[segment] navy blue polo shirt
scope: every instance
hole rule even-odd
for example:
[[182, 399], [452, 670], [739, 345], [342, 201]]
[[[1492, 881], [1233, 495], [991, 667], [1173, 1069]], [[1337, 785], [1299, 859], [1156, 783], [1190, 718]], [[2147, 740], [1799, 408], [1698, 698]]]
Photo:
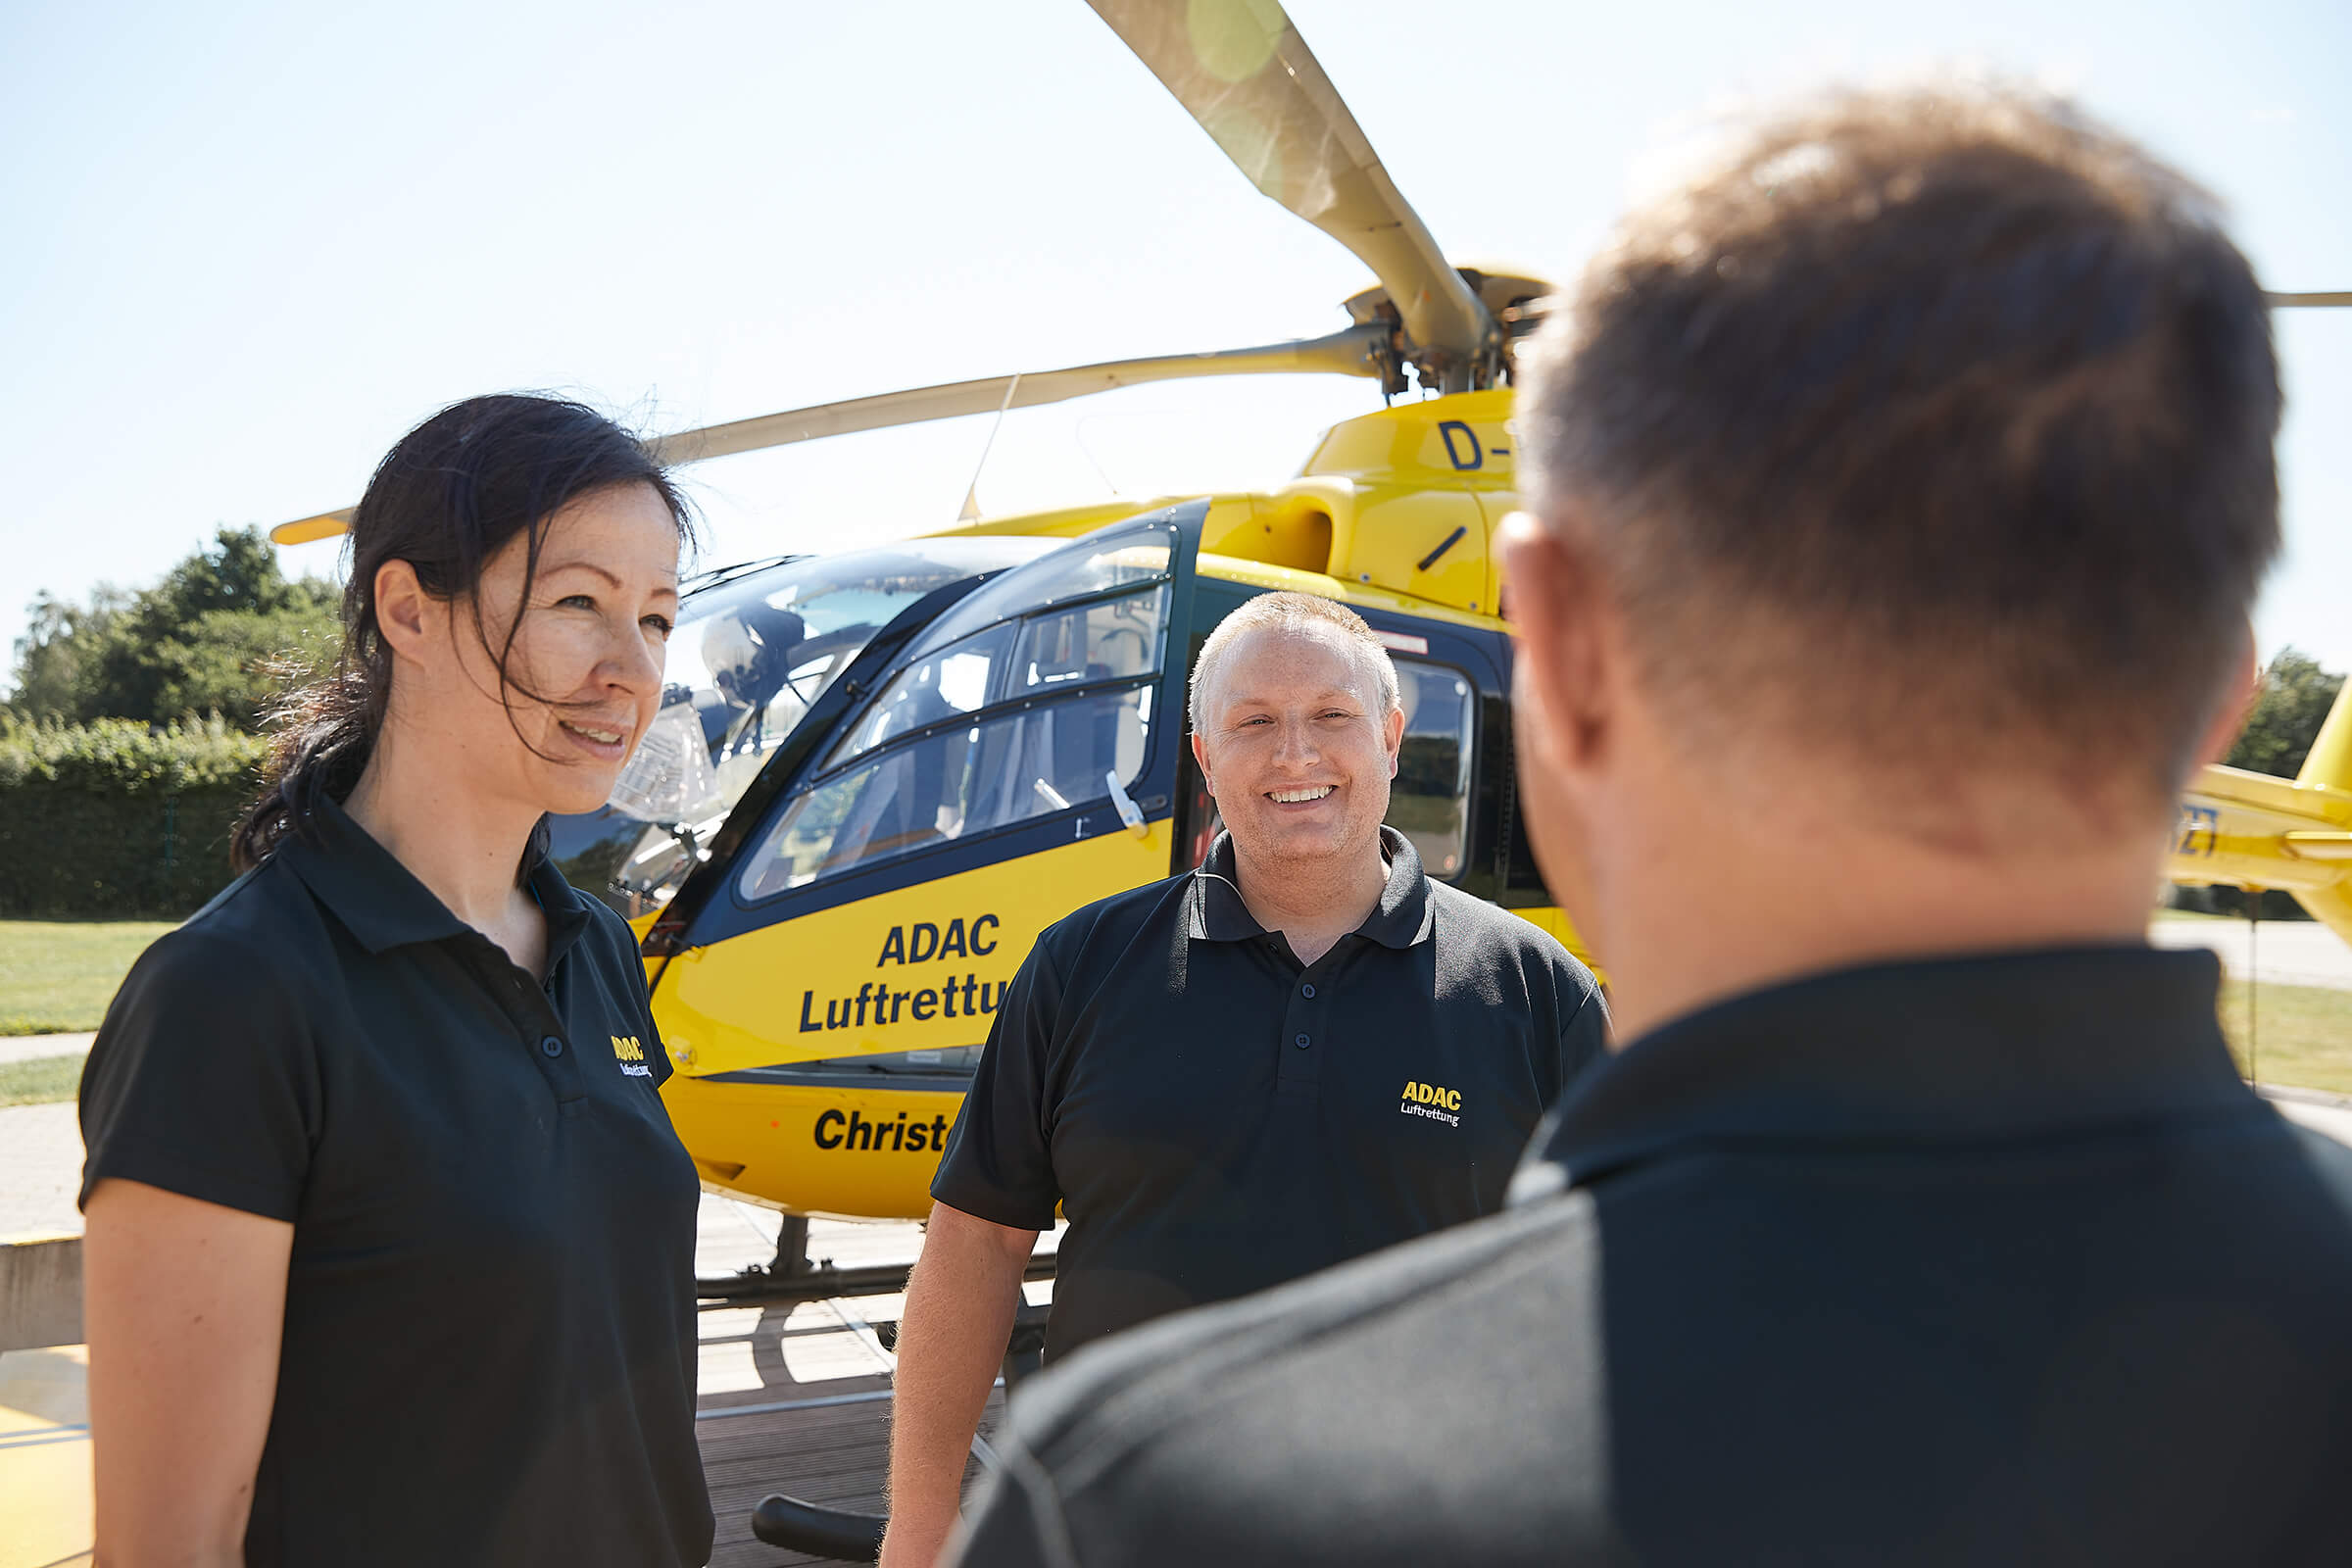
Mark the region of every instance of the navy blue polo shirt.
[[1025, 1387], [961, 1561], [969, 1568], [1155, 1568], [1180, 1564], [1812, 1565], [2338, 1564], [2348, 1559], [2344, 1479], [2352, 1473], [2352, 1150], [2285, 1122], [2238, 1079], [2215, 1019], [2218, 965], [2209, 955], [2091, 949], [1871, 966], [1795, 982], [1702, 1010], [1633, 1043], [1583, 1082], [1532, 1152], [1505, 1213], [1257, 1297], [1122, 1337]]
[[1044, 1229], [1059, 1203], [1070, 1224], [1059, 1250], [1048, 1356], [1167, 1312], [1245, 1294], [1499, 1208], [1525, 1141], [1573, 1076], [1604, 1054], [1605, 1009], [1591, 974], [1548, 935], [1510, 913], [1425, 877], [1409, 840], [1384, 827], [1388, 879], [1376, 908], [1315, 963], [1301, 966], [1283, 936], [1259, 927], [1239, 895], [1230, 837], [1221, 836], [1199, 870], [1088, 906], [1047, 929], [1009, 986], [931, 1190], [940, 1202], [1005, 1226]]
[[548, 915], [548, 976], [544, 986], [455, 914], [330, 801], [265, 861], [142, 955], [107, 1013], [81, 1083], [85, 1199], [100, 1180], [124, 1178], [293, 1224], [279, 1377], [251, 1509], [245, 1559], [252, 1564], [701, 1565], [713, 1531], [693, 1426], [697, 1337], [693, 1262], [699, 1184], [658, 1095], [667, 1071], [633, 941], [616, 914], [572, 891], [541, 854], [526, 883]]

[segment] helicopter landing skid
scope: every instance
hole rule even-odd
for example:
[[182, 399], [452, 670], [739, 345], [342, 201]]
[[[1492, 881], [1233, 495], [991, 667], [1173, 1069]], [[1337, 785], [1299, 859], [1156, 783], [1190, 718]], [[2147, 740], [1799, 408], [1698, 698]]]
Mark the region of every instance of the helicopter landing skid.
[[[774, 1258], [767, 1264], [754, 1264], [731, 1276], [697, 1278], [698, 1307], [708, 1310], [812, 1302], [840, 1297], [894, 1294], [905, 1289], [911, 1264], [902, 1262], [842, 1268], [828, 1258], [813, 1260], [808, 1254], [808, 1219], [789, 1215], [783, 1217]], [[1054, 1277], [1055, 1259], [1052, 1253], [1033, 1254], [1023, 1276], [1025, 1282]]]

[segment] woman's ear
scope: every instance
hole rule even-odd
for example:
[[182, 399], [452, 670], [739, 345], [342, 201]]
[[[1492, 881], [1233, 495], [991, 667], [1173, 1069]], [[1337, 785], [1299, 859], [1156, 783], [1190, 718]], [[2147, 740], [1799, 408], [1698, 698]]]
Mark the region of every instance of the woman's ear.
[[379, 635], [396, 656], [416, 659], [443, 617], [445, 607], [424, 590], [412, 564], [404, 560], [389, 560], [378, 567], [373, 584], [373, 610]]

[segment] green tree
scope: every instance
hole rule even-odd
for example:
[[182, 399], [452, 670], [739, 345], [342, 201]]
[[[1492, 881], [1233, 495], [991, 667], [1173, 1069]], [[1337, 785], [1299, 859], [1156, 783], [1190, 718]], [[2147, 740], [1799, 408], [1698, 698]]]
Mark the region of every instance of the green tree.
[[237, 728], [254, 729], [290, 675], [320, 669], [331, 661], [338, 638], [336, 587], [315, 578], [288, 579], [261, 530], [221, 528], [213, 543], [176, 564], [157, 585], [130, 595], [102, 585], [86, 606], [74, 606], [43, 593], [31, 605], [29, 630], [17, 644], [13, 709], [20, 716], [81, 723], [108, 716], [154, 724], [216, 711]]
[[86, 605], [74, 605], [44, 591], [36, 595], [28, 608], [26, 632], [15, 644], [14, 694], [8, 708], [20, 717], [74, 721], [90, 710], [89, 702], [106, 650], [132, 596], [108, 584], [99, 584]]
[[2324, 670], [2317, 661], [2289, 646], [2278, 654], [2265, 672], [2262, 689], [2234, 745], [2224, 760], [2227, 764], [2277, 776], [2293, 777], [2300, 767], [2344, 684], [2345, 676]]

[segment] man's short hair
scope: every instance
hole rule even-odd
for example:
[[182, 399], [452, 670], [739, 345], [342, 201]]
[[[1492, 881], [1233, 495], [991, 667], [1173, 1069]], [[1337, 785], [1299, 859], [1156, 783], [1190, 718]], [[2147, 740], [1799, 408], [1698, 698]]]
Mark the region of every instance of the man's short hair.
[[1288, 591], [1259, 594], [1226, 616], [1208, 635], [1195, 663], [1190, 684], [1189, 717], [1196, 732], [1200, 726], [1202, 698], [1209, 672], [1231, 644], [1250, 631], [1273, 627], [1293, 635], [1307, 634], [1315, 627], [1335, 627], [1348, 641], [1351, 652], [1368, 677], [1380, 702], [1382, 716], [1402, 707], [1398, 679], [1390, 652], [1361, 616], [1341, 603], [1308, 594]]
[[1627, 220], [1527, 355], [1518, 414], [1531, 505], [1592, 542], [1627, 624], [1637, 674], [1690, 738], [1716, 743], [1760, 722], [1799, 740], [1920, 764], [2129, 769], [2169, 798], [2183, 781], [2238, 659], [2254, 595], [2279, 545], [2274, 441], [2281, 405], [2265, 296], [2199, 187], [2066, 105], [2009, 89], [1940, 89], [1831, 96], [1762, 128], [1716, 170]]

